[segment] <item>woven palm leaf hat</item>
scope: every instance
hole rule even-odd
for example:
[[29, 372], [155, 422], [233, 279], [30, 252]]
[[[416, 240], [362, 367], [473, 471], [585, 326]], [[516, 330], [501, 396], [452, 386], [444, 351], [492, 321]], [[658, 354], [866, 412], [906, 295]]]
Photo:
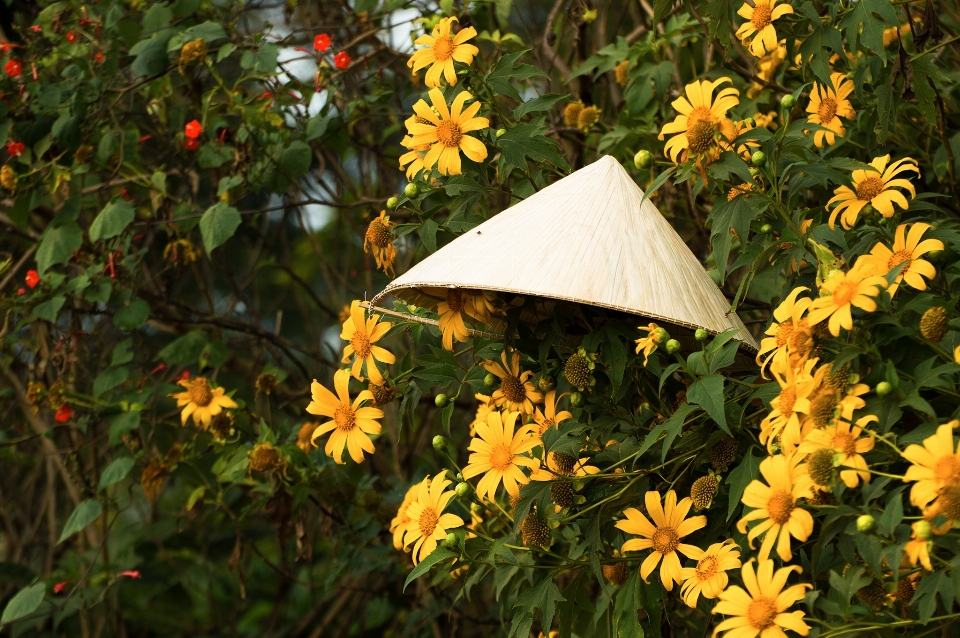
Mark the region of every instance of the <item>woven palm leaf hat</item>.
[[715, 335], [735, 327], [735, 338], [741, 342], [735, 368], [751, 367], [758, 345], [697, 258], [654, 205], [615, 158], [606, 155], [468, 231], [397, 278], [370, 302], [373, 307], [388, 294], [418, 306], [433, 307], [446, 298], [449, 287], [513, 293], [549, 300], [561, 300], [606, 308], [637, 316], [639, 325], [655, 321], [675, 333], [688, 353], [693, 343], [685, 343], [696, 329], [703, 328]]

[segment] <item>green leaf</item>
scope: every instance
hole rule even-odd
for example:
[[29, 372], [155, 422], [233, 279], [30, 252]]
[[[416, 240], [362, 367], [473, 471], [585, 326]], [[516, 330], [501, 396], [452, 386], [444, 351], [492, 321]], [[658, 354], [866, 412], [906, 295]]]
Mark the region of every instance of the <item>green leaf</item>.
[[51, 323], [56, 323], [59, 312], [66, 300], [64, 296], [58, 295], [47, 301], [36, 306], [33, 311], [33, 317], [47, 321]]
[[232, 189], [243, 184], [243, 175], [235, 175], [233, 176], [225, 177], [221, 178], [218, 184], [217, 196], [218, 197]]
[[525, 115], [529, 113], [547, 111], [551, 108], [558, 102], [569, 97], [568, 94], [546, 94], [525, 102], [515, 109], [513, 113], [515, 119], [519, 120]]
[[241, 217], [237, 209], [223, 202], [219, 202], [206, 210], [202, 216], [199, 224], [204, 245], [208, 255], [215, 249], [220, 246], [233, 236], [241, 221]]
[[618, 638], [644, 638], [644, 633], [638, 618], [638, 610], [642, 608], [642, 595], [640, 589], [640, 574], [639, 569], [630, 570], [630, 576], [617, 592], [613, 615], [614, 636]]
[[199, 38], [204, 40], [208, 44], [213, 41], [226, 38], [228, 37], [226, 32], [219, 22], [207, 21], [202, 23], [188, 28], [173, 37], [168, 44], [167, 49], [169, 52], [181, 49], [183, 45]]
[[101, 476], [98, 486], [98, 492], [124, 479], [135, 465], [134, 459], [130, 457], [123, 457], [115, 460], [105, 468]]
[[129, 377], [129, 369], [125, 367], [109, 368], [100, 373], [93, 382], [93, 396], [98, 397], [124, 383]]
[[498, 93], [512, 98], [518, 101], [523, 101], [520, 95], [510, 82], [511, 79], [520, 81], [535, 77], [545, 77], [544, 73], [535, 66], [523, 63], [517, 64], [518, 59], [530, 49], [526, 49], [510, 54], [503, 55], [498, 62], [497, 66], [487, 74], [485, 80], [489, 87]]
[[526, 157], [536, 163], [548, 162], [568, 170], [569, 166], [559, 153], [556, 141], [544, 135], [545, 130], [541, 124], [524, 122], [515, 126], [498, 139], [498, 145], [501, 151], [500, 166], [500, 175], [503, 180], [514, 167], [527, 169]]
[[536, 586], [521, 592], [517, 600], [514, 604], [514, 608], [520, 608], [522, 612], [532, 614], [534, 609], [540, 609], [540, 621], [545, 634], [549, 633], [555, 614], [556, 602], [566, 602], [552, 578], [547, 577]]
[[919, 584], [912, 600], [917, 606], [921, 623], [926, 624], [937, 610], [936, 598], [938, 591], [945, 608], [951, 610], [955, 593], [953, 583], [944, 570], [935, 572], [920, 579]]
[[80, 503], [72, 513], [67, 521], [57, 544], [61, 543], [74, 534], [82, 530], [95, 521], [102, 513], [102, 505], [98, 500], [89, 499]]
[[728, 480], [730, 487], [727, 521], [731, 518], [735, 510], [740, 503], [740, 500], [745, 489], [759, 474], [759, 459], [753, 457], [752, 447], [750, 448], [742, 461], [730, 474]]
[[0, 625], [4, 625], [29, 616], [35, 612], [39, 608], [45, 597], [46, 587], [45, 583], [41, 581], [25, 588], [21, 590], [8, 602], [0, 619]]
[[667, 12], [674, 4], [674, 0], [655, 0], [653, 10], [652, 25], [659, 25], [662, 19]]
[[208, 342], [208, 336], [201, 330], [194, 330], [171, 342], [158, 353], [158, 357], [164, 362], [175, 365], [195, 365]]
[[837, 591], [848, 605], [856, 591], [870, 584], [871, 579], [864, 576], [866, 569], [861, 566], [852, 566], [842, 575], [834, 571], [830, 571], [829, 578], [830, 586]]
[[139, 78], [163, 73], [170, 63], [167, 51], [167, 44], [172, 35], [172, 30], [166, 30], [149, 39], [139, 42], [131, 49], [130, 54], [137, 56], [130, 67], [132, 73]]
[[855, 50], [858, 37], [866, 46], [883, 60], [885, 59], [885, 48], [883, 42], [883, 32], [886, 26], [883, 20], [876, 17], [877, 14], [892, 24], [899, 24], [895, 10], [888, 0], [861, 0], [850, 5], [851, 9], [839, 23], [839, 27], [845, 31], [851, 50]]
[[135, 209], [130, 203], [122, 199], [115, 199], [105, 206], [93, 222], [89, 230], [90, 240], [94, 242], [114, 237], [122, 233], [133, 220], [135, 215]]
[[208, 143], [201, 146], [197, 158], [198, 165], [202, 168], [217, 168], [231, 161], [233, 156], [230, 147], [212, 143]]
[[627, 359], [627, 350], [621, 339], [622, 331], [612, 324], [608, 324], [606, 331], [607, 341], [609, 345], [605, 353], [605, 358], [610, 366], [609, 373], [614, 393], [616, 392], [623, 380]]
[[882, 535], [887, 536], [891, 536], [896, 527], [902, 522], [904, 515], [902, 501], [902, 492], [904, 488], [902, 487], [895, 490], [888, 499], [888, 502], [878, 522], [877, 532]]
[[434, 565], [448, 558], [454, 557], [457, 555], [443, 547], [437, 547], [434, 551], [418, 563], [408, 575], [404, 583], [403, 590], [412, 582], [424, 574]]
[[113, 317], [113, 324], [119, 329], [125, 331], [132, 331], [138, 329], [143, 326], [149, 316], [150, 308], [148, 303], [142, 299], [137, 299], [122, 307], [117, 311]]
[[716, 374], [712, 374], [696, 379], [687, 390], [687, 400], [702, 407], [713, 420], [717, 422], [724, 431], [732, 435], [727, 425], [725, 416], [723, 391], [724, 387], [723, 376]]
[[681, 432], [683, 426], [688, 415], [696, 410], [696, 406], [691, 403], [685, 403], [680, 405], [677, 409], [662, 425], [666, 434], [664, 440], [662, 451], [662, 462], [665, 460], [674, 440]]
[[641, 201], [641, 205], [658, 190], [677, 169], [677, 167], [670, 167], [657, 176], [644, 193]]
[[730, 229], [732, 228], [742, 243], [747, 241], [751, 222], [766, 208], [766, 204], [758, 198], [749, 196], [739, 196], [730, 201], [723, 199], [715, 205], [707, 220], [712, 220], [711, 233], [711, 242], [718, 272], [720, 273], [721, 281], [725, 279], [727, 264], [733, 238]]
[[150, 5], [149, 9], [145, 12], [143, 20], [143, 31], [149, 33], [158, 30], [168, 25], [173, 17], [173, 12], [164, 2], [155, 2]]
[[305, 139], [307, 142], [312, 141], [321, 137], [325, 134], [328, 127], [333, 118], [329, 116], [322, 117], [318, 114], [308, 120]]
[[305, 173], [309, 170], [313, 155], [310, 146], [303, 141], [297, 140], [289, 145], [283, 152], [279, 161], [280, 170], [291, 180], [295, 180]]
[[842, 56], [844, 55], [841, 32], [831, 25], [825, 25], [821, 23], [819, 15], [811, 2], [805, 2], [799, 9], [808, 19], [813, 31], [803, 42], [799, 49], [801, 56], [817, 79], [825, 86], [832, 87], [830, 76], [831, 71], [829, 62], [830, 54], [828, 49]]
[[82, 231], [76, 223], [69, 223], [58, 228], [48, 228], [41, 239], [37, 252], [37, 271], [42, 276], [51, 266], [65, 264], [72, 256], [74, 251], [80, 248], [83, 242]]

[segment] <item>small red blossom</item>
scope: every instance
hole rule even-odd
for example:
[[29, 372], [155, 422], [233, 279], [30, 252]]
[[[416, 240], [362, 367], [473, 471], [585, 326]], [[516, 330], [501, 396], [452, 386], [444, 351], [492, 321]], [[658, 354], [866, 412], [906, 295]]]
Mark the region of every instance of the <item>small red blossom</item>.
[[347, 68], [351, 62], [351, 58], [345, 51], [341, 51], [334, 56], [334, 61], [336, 68], [343, 70]]
[[21, 45], [10, 43], [4, 40], [5, 41], [0, 41], [0, 51], [4, 54], [8, 54], [10, 50], [14, 48], [17, 48]]
[[26, 288], [21, 287], [17, 289], [17, 295], [19, 296], [23, 296], [25, 295], [27, 291]]
[[147, 134], [140, 136], [137, 143], [142, 144], [152, 138], [154, 136], [151, 134]]
[[167, 369], [167, 365], [162, 363], [160, 363], [153, 369], [149, 372], [148, 376], [151, 376], [159, 372], [161, 372]]
[[194, 139], [199, 138], [203, 131], [203, 127], [199, 121], [193, 120], [185, 125], [185, 134], [187, 138]]
[[9, 154], [15, 157], [21, 155], [25, 152], [26, 148], [24, 143], [20, 142], [15, 142], [11, 140], [6, 143], [6, 149]]
[[185, 148], [192, 151], [197, 149], [200, 145], [198, 140], [194, 138], [189, 138], [185, 140], [184, 145]]
[[52, 590], [54, 594], [59, 594], [63, 592], [66, 587], [72, 581], [62, 581], [62, 582], [55, 584]]
[[78, 39], [78, 32], [74, 30], [69, 30], [65, 37], [68, 43], [75, 43]]
[[22, 72], [22, 63], [16, 60], [11, 59], [4, 65], [4, 69], [8, 76], [13, 77], [19, 77]]
[[41, 25], [33, 25], [28, 28], [35, 33], [41, 33], [42, 28]]
[[31, 289], [37, 286], [40, 281], [40, 278], [38, 272], [32, 269], [27, 271], [25, 278], [25, 282]]
[[191, 375], [191, 374], [189, 370], [184, 370], [179, 376], [174, 379], [175, 380], [186, 380], [190, 379]]
[[331, 40], [328, 34], [318, 34], [314, 40], [314, 49], [319, 52], [324, 53], [330, 46]]
[[103, 63], [105, 59], [105, 55], [103, 51], [98, 51], [94, 54], [93, 59], [99, 64], [103, 64]]
[[133, 579], [141, 579], [141, 572], [138, 570], [127, 570], [118, 573], [117, 576], [120, 577], [129, 577]]
[[55, 416], [55, 420], [60, 423], [64, 423], [70, 420], [72, 416], [72, 409], [67, 405], [63, 405], [56, 411]]

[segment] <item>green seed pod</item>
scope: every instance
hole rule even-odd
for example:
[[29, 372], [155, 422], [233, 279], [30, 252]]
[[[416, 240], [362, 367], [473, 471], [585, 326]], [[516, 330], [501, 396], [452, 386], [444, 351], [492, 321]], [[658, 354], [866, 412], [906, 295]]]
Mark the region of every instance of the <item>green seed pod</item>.
[[436, 395], [435, 400], [435, 405], [441, 408], [446, 407], [450, 402], [450, 398], [445, 394], [441, 393]]
[[697, 341], [705, 341], [709, 337], [709, 333], [706, 329], [702, 328], [698, 328], [695, 333], [695, 337]]
[[455, 492], [458, 497], [462, 499], [466, 498], [470, 495], [471, 491], [471, 485], [465, 482], [461, 482], [455, 487]]
[[670, 340], [670, 336], [667, 330], [659, 326], [654, 332], [655, 337], [659, 343], [664, 343], [669, 340]]
[[449, 548], [457, 545], [458, 540], [457, 535], [453, 532], [449, 532], [444, 540], [444, 546]]
[[419, 191], [418, 186], [414, 183], [408, 183], [404, 189], [404, 195], [409, 198], [416, 197]]
[[671, 339], [666, 342], [666, 350], [668, 354], [675, 354], [681, 350], [681, 345], [677, 339]]
[[576, 407], [578, 408], [584, 406], [585, 400], [583, 394], [579, 392], [575, 392], [570, 395], [570, 403], [572, 407]]
[[792, 94], [786, 94], [781, 99], [781, 104], [783, 108], [788, 109], [792, 108], [795, 104], [796, 100]]
[[925, 521], [920, 521], [914, 525], [914, 530], [918, 538], [922, 540], [929, 540], [932, 535], [932, 528], [929, 522]]
[[876, 521], [875, 517], [869, 514], [863, 514], [857, 518], [856, 524], [858, 532], [865, 533], [869, 533], [876, 527]]
[[651, 152], [646, 150], [641, 150], [634, 156], [634, 163], [637, 169], [645, 170], [650, 168], [653, 164], [654, 158]]
[[887, 396], [892, 392], [893, 388], [891, 384], [886, 381], [884, 381], [877, 384], [875, 390], [878, 396], [883, 397]]
[[484, 378], [484, 385], [488, 388], [493, 388], [497, 385], [498, 379], [494, 374], [488, 373]]
[[766, 164], [767, 158], [763, 151], [755, 151], [751, 157], [751, 163], [756, 167], [762, 167]]
[[436, 435], [433, 439], [432, 444], [435, 450], [439, 451], [443, 451], [447, 444], [447, 439], [442, 435]]
[[386, 208], [390, 210], [395, 210], [399, 203], [399, 198], [395, 196], [388, 198], [386, 204]]
[[769, 224], [763, 224], [760, 229], [760, 232], [765, 234], [769, 234], [772, 230], [772, 226]]
[[497, 139], [498, 138], [499, 138], [508, 132], [503, 128], [501, 128], [497, 130], [495, 134]]

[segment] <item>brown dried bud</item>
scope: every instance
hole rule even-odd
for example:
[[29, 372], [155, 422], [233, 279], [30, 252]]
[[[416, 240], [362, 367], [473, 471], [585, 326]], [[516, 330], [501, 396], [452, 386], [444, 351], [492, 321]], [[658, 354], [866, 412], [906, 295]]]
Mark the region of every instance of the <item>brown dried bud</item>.
[[178, 63], [182, 67], [198, 62], [203, 62], [207, 55], [207, 48], [206, 43], [202, 38], [198, 38], [183, 45]]
[[271, 373], [263, 373], [258, 376], [256, 380], [255, 385], [258, 394], [261, 393], [269, 395], [272, 391], [279, 383], [277, 377]]
[[248, 455], [250, 468], [254, 471], [262, 472], [275, 469], [280, 466], [280, 456], [276, 449], [271, 444], [264, 442], [257, 445]]
[[7, 190], [13, 192], [16, 188], [18, 179], [16, 174], [9, 165], [3, 165], [0, 169], [0, 184]]

